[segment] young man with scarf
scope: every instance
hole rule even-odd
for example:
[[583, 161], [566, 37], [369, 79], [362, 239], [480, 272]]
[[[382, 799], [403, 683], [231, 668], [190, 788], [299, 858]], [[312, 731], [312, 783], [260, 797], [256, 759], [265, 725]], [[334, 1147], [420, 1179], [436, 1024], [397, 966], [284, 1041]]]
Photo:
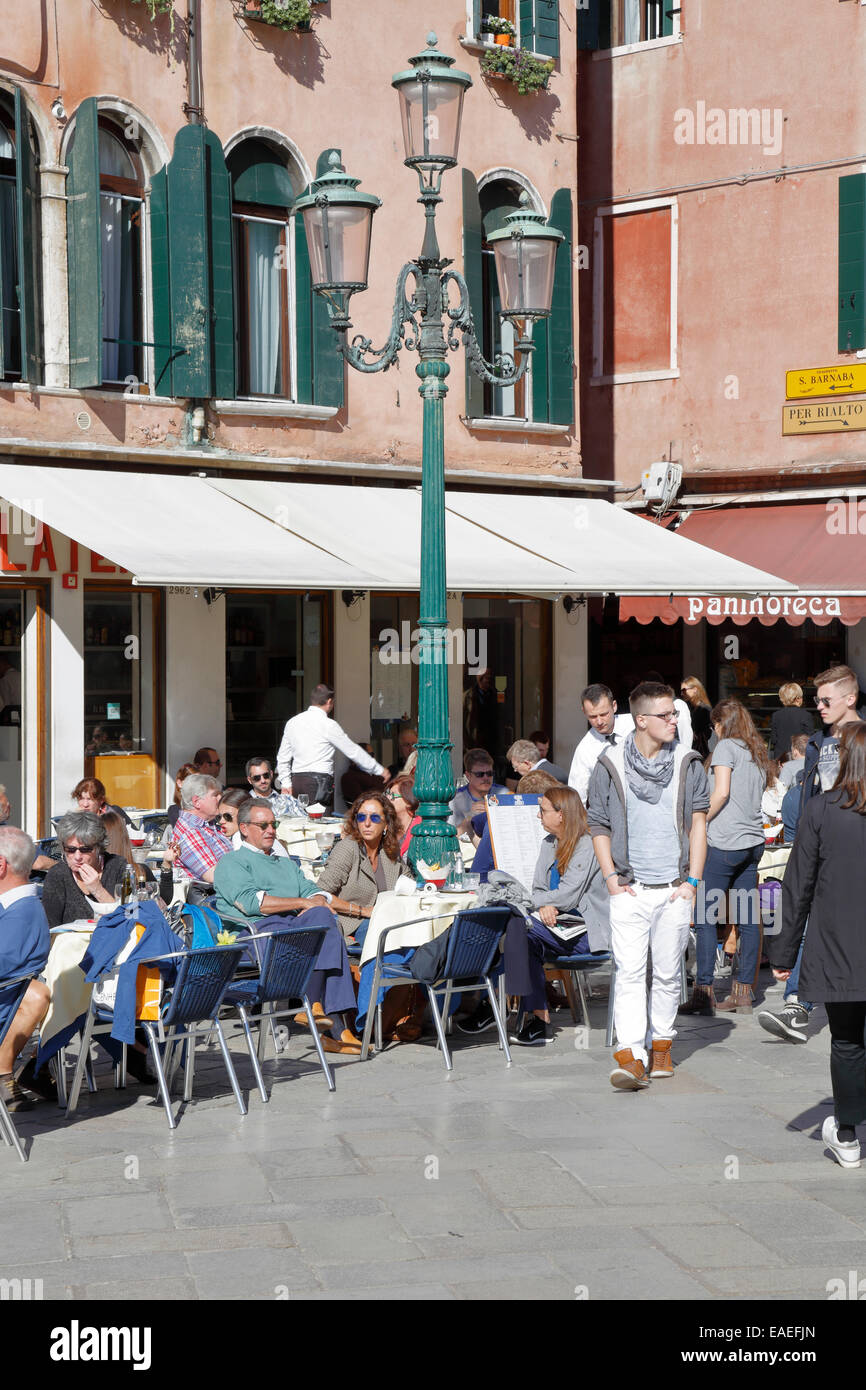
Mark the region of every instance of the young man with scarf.
[[[710, 799], [707, 779], [699, 755], [677, 741], [674, 690], [658, 682], [642, 682], [629, 696], [635, 728], [621, 746], [608, 748], [599, 759], [590, 782], [588, 797], [589, 830], [610, 898], [612, 949], [616, 965], [615, 1024], [618, 1046], [610, 1079], [616, 1089], [636, 1090], [673, 1074], [671, 1049], [680, 994], [680, 970], [706, 854], [706, 816]], [[648, 949], [652, 950], [652, 981], [649, 1016], [652, 1062], [648, 1073], [646, 972]]]

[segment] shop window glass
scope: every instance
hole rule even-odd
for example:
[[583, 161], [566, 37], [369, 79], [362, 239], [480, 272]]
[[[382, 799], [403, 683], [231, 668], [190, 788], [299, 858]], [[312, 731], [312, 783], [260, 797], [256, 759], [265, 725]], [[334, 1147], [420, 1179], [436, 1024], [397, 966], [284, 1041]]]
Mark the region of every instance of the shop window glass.
[[[754, 621], [740, 627], [733, 624], [707, 625], [708, 661], [708, 694], [715, 699], [731, 697], [742, 701], [750, 711], [760, 732], [768, 738], [773, 712], [781, 706], [777, 691], [783, 683], [796, 682], [804, 689], [804, 708], [812, 714], [817, 728], [821, 723], [814, 706], [814, 676], [835, 665], [846, 663], [845, 629], [839, 619], [821, 627], [808, 619], [799, 627], [779, 621], [768, 627]], [[730, 637], [737, 638], [737, 646], [732, 648]], [[735, 658], [725, 654], [736, 650]]]
[[246, 785], [245, 764], [251, 756], [264, 756], [274, 762], [286, 720], [308, 707], [313, 688], [327, 676], [323, 673], [323, 639], [326, 598], [285, 594], [226, 594], [226, 780]]
[[398, 761], [398, 737], [401, 727], [408, 725], [417, 728], [419, 666], [414, 662], [393, 661], [395, 644], [399, 646], [399, 654], [408, 651], [410, 657], [419, 616], [419, 598], [417, 594], [373, 593], [370, 600], [371, 688], [371, 743], [376, 759], [388, 768]]
[[[119, 777], [123, 770], [121, 760], [137, 753], [153, 760], [154, 752], [154, 595], [135, 592], [92, 592], [85, 595], [85, 759], [119, 759], [115, 768]], [[91, 774], [107, 785], [104, 766]], [[124, 805], [141, 805], [135, 801], [123, 801]]]
[[473, 747], [484, 747], [497, 761], [497, 777], [503, 779], [507, 769], [504, 754], [511, 743], [540, 727], [550, 731], [551, 681], [550, 604], [544, 600], [493, 598], [465, 595], [463, 605], [463, 624], [466, 634], [466, 649], [479, 658], [476, 664], [485, 670], [464, 676], [463, 719], [463, 751]]
[[0, 782], [5, 788], [11, 806], [10, 823], [21, 825], [22, 797], [22, 763], [21, 740], [22, 708], [22, 631], [24, 620], [24, 590], [4, 587], [0, 600]]

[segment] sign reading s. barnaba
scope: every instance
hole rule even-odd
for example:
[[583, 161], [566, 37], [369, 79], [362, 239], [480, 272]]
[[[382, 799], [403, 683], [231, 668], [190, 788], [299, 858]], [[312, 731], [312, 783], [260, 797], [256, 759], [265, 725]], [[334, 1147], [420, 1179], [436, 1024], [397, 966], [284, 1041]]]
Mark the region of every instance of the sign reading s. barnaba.
[[842, 396], [859, 392], [866, 392], [866, 362], [825, 367], [794, 370], [786, 372], [786, 395], [788, 399], [828, 396]]

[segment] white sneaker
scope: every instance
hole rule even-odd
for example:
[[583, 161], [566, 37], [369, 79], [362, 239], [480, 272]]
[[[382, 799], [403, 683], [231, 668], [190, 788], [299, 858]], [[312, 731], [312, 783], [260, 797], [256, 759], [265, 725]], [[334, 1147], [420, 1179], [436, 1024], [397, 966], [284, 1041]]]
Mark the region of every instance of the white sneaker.
[[861, 1160], [860, 1144], [857, 1140], [846, 1142], [839, 1141], [837, 1133], [837, 1122], [835, 1116], [828, 1116], [824, 1121], [822, 1127], [822, 1139], [824, 1143], [830, 1150], [837, 1162], [844, 1168], [859, 1168]]

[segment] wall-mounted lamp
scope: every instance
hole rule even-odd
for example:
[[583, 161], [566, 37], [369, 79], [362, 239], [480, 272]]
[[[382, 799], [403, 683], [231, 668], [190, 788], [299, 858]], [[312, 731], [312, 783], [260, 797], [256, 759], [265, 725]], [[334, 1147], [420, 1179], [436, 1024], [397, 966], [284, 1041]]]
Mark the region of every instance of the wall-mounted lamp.
[[203, 596], [208, 606], [212, 606], [220, 597], [224, 597], [227, 591], [224, 589], [212, 587], [208, 587], [203, 590]]

